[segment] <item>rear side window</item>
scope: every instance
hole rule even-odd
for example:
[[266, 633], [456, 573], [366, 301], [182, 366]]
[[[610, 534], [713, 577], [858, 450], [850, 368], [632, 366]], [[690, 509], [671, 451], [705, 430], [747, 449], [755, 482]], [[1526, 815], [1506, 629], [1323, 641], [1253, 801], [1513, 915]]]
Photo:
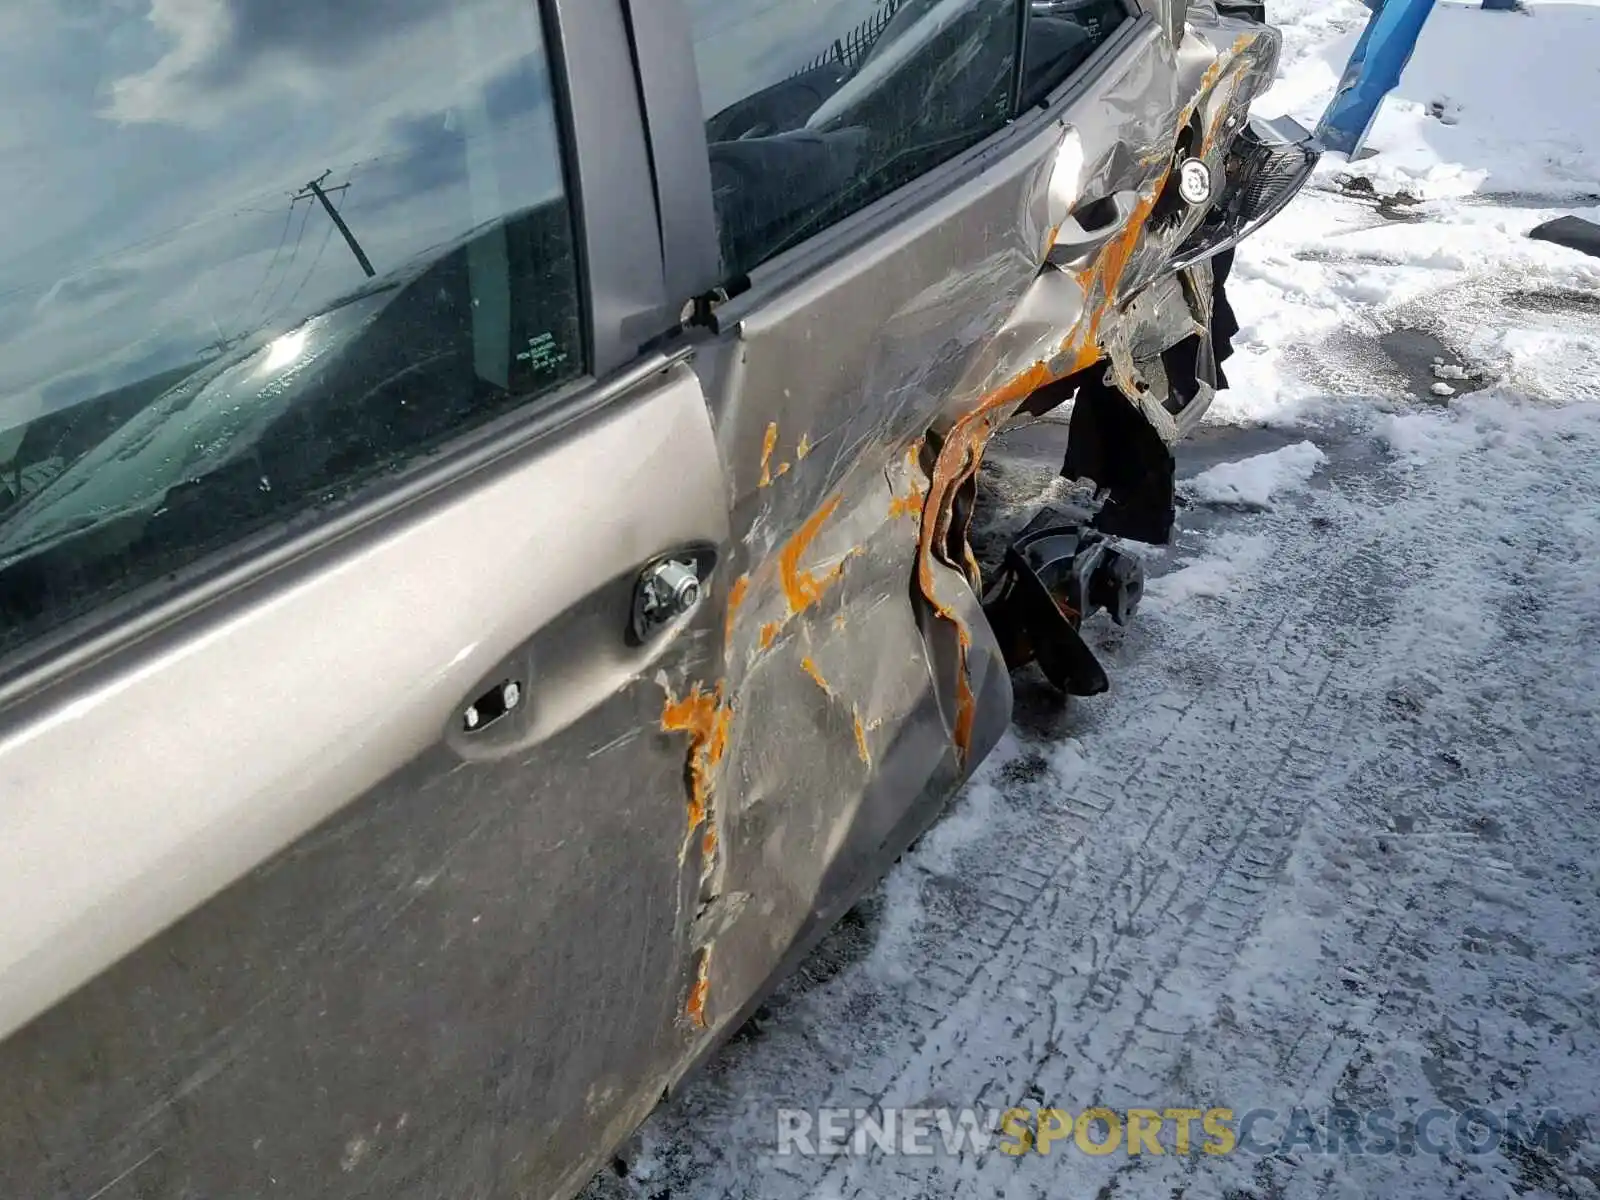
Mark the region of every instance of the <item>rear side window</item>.
[[797, 0], [688, 0], [708, 138], [724, 270], [731, 276], [747, 271], [953, 157], [1003, 126], [1011, 114], [1016, 88], [1021, 0]]
[[1002, 127], [1020, 104], [1034, 104], [1072, 76], [1130, 15], [1122, 0], [794, 0], [688, 0], [704, 110], [724, 271], [730, 276], [744, 273], [957, 155]]
[[239, 539], [304, 519], [376, 478], [411, 465], [452, 437], [548, 392], [583, 371], [578, 276], [547, 59], [535, 4], [525, 0], [208, 0], [194, 4], [26, 4], [0, 21], [0, 107], [12, 117], [0, 133], [0, 653], [156, 581]]

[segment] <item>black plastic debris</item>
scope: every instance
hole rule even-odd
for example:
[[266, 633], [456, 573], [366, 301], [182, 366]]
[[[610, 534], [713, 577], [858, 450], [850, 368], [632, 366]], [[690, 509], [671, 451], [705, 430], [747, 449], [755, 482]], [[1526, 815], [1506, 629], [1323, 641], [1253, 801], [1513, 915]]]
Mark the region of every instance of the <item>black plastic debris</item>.
[[1051, 684], [1069, 696], [1093, 696], [1109, 690], [1109, 678], [1079, 631], [1082, 620], [1103, 609], [1117, 625], [1125, 625], [1136, 612], [1143, 594], [1145, 575], [1139, 560], [1116, 548], [1086, 522], [1087, 513], [1065, 513], [1046, 508], [1036, 515], [1008, 550], [1002, 569], [983, 606], [1011, 671], [1036, 661]]
[[1596, 257], [1600, 257], [1600, 225], [1581, 218], [1568, 215], [1545, 223], [1532, 230], [1529, 234], [1531, 238], [1563, 246]]

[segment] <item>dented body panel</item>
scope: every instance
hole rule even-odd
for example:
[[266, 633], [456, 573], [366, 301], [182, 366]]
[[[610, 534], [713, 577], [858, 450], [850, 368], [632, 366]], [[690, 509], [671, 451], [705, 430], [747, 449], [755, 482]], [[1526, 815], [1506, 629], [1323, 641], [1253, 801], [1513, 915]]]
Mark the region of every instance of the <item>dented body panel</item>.
[[[1016, 130], [1003, 157], [975, 154], [967, 181], [924, 202], [909, 196], [891, 224], [790, 287], [755, 288], [717, 311], [719, 331], [698, 357], [729, 477], [735, 535], [725, 643], [693, 685], [715, 696], [727, 736], [709, 770], [694, 769], [700, 810], [716, 830], [699, 863], [703, 905], [728, 915], [707, 924], [695, 951], [706, 981], [694, 1014], [711, 1035], [730, 1032], [770, 985], [936, 815], [955, 787], [993, 747], [1009, 720], [1010, 688], [1003, 654], [981, 612], [982, 582], [965, 536], [972, 485], [987, 442], [1038, 389], [1108, 363], [1169, 443], [1177, 434], [1171, 417], [1137, 383], [1136, 346], [1164, 348], [1204, 328], [1208, 312], [1193, 310], [1176, 280], [1146, 309], [1135, 302], [1198, 223], [1200, 211], [1160, 208], [1183, 135], [1192, 132], [1192, 153], [1219, 169], [1227, 137], [1276, 66], [1277, 35], [1259, 24], [1212, 15], [1175, 49], [1156, 22], [1138, 26], [1075, 98]], [[1128, 218], [1102, 248], [1056, 266], [1048, 260], [1074, 207], [1090, 196], [1127, 196]], [[1193, 272], [1209, 290], [1208, 265]]]
[[[1168, 269], [1205, 214], [1174, 196], [1176, 163], [1194, 157], [1216, 171], [1278, 59], [1275, 31], [1197, 0], [1142, 0], [1143, 18], [1126, 26], [1073, 85], [962, 156], [776, 262], [604, 392], [592, 410], [485, 464], [469, 483], [419, 492], [406, 516], [353, 533], [183, 628], [248, 675], [288, 681], [324, 670], [396, 700], [373, 711], [328, 704], [309, 727], [269, 692], [228, 698], [227, 737], [193, 751], [199, 764], [134, 799], [191, 826], [115, 863], [125, 874], [19, 953], [0, 1005], [0, 1193], [10, 1196], [571, 1196], [677, 1081], [715, 1050], [794, 962], [927, 826], [1003, 734], [1012, 703], [1004, 649], [983, 615], [984, 581], [968, 541], [976, 476], [991, 438], [1045, 390], [1106, 380], [1167, 447], [1180, 433], [1152, 365], [1177, 341], [1209, 333], [1210, 264]], [[174, 634], [50, 686], [0, 725], [0, 778], [50, 780], [44, 800], [116, 788], [119, 765], [101, 756], [58, 767], [98, 713], [145, 766], [178, 753], [177, 729], [213, 729], [214, 700]], [[715, 560], [701, 602], [658, 643], [609, 642], [633, 611], [636, 565], [684, 546]], [[489, 741], [465, 741], [452, 725], [457, 700], [506, 678], [540, 689]], [[365, 560], [403, 597], [427, 597], [435, 577], [471, 582], [441, 601], [406, 603], [382, 632], [358, 585]], [[541, 495], [584, 496], [583, 524], [554, 535], [534, 517]], [[258, 781], [218, 808], [213, 793], [236, 763]], [[321, 620], [323, 641], [283, 641]]]

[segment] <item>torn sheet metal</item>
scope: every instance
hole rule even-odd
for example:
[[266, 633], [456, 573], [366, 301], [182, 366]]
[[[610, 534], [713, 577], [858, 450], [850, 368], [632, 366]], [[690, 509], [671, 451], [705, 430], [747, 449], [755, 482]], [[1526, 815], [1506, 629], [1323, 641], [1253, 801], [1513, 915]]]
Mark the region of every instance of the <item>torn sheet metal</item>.
[[[941, 805], [996, 741], [1009, 719], [1010, 685], [1002, 652], [981, 612], [979, 570], [966, 537], [978, 468], [989, 439], [1037, 388], [1111, 361], [1136, 405], [1139, 349], [1204, 321], [1183, 284], [1137, 301], [1200, 218], [1168, 185], [1179, 152], [1219, 167], [1226, 141], [1277, 64], [1278, 37], [1264, 25], [1210, 14], [1191, 25], [1180, 49], [1149, 27], [1136, 51], [1115, 61], [1066, 120], [1041, 123], [1029, 154], [1009, 158], [947, 199], [903, 211], [897, 226], [866, 249], [823, 266], [805, 283], [764, 296], [759, 288], [717, 310], [722, 336], [705, 347], [696, 366], [708, 389], [730, 485], [738, 543], [726, 590], [725, 636], [701, 679], [679, 681], [672, 695], [699, 698], [679, 724], [690, 737], [690, 833], [703, 820], [715, 839], [686, 837], [686, 865], [702, 882], [703, 913], [731, 893], [750, 897], [733, 919], [696, 925], [695, 972], [684, 984], [686, 1027], [714, 1039], [839, 912]], [[1105, 195], [1126, 206], [1126, 221], [1096, 250], [1075, 257], [1059, 250], [1084, 199]]]
[[[949, 614], [951, 581], [935, 568], [939, 563], [960, 573], [967, 588], [982, 588], [967, 540], [960, 495], [973, 487], [987, 442], [1034, 391], [1109, 360], [1111, 379], [1169, 446], [1177, 438], [1176, 424], [1134, 364], [1131, 346], [1149, 322], [1175, 319], [1171, 314], [1153, 313], [1142, 322], [1123, 305], [1156, 276], [1202, 215], [1170, 202], [1171, 171], [1179, 154], [1190, 154], [1220, 171], [1226, 131], [1242, 123], [1250, 100], [1276, 67], [1277, 36], [1254, 23], [1219, 17], [1211, 30], [1193, 30], [1178, 58], [1191, 76], [1206, 52], [1211, 60], [1199, 73], [1194, 92], [1175, 105], [1161, 130], [1132, 156], [1141, 169], [1131, 177], [1109, 181], [1086, 178], [1075, 188], [1053, 183], [1052, 195], [1112, 194], [1116, 184], [1130, 184], [1135, 199], [1123, 230], [1072, 276], [1077, 289], [1071, 305], [1032, 294], [1027, 299], [1057, 310], [1059, 320], [1025, 352], [990, 365], [978, 401], [950, 421], [933, 466], [919, 555], [919, 587], [936, 613]], [[1194, 288], [1178, 293], [1195, 329], [1208, 314], [1189, 305]], [[1075, 146], [1061, 161], [1093, 169]], [[1040, 293], [1061, 287], [1047, 275], [1034, 286]], [[965, 645], [971, 631], [958, 626], [958, 636]], [[959, 750], [964, 732], [958, 725], [954, 735]], [[1030, 315], [1026, 299], [1018, 313]]]

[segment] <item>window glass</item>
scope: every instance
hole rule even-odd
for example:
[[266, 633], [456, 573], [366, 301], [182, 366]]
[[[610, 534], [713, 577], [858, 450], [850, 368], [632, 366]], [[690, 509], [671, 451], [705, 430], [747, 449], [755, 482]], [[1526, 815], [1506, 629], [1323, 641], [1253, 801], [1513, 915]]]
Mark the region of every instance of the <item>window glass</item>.
[[707, 130], [724, 269], [731, 275], [745, 272], [954, 156], [1005, 124], [1015, 95], [1021, 0], [689, 0]]
[[1123, 0], [1031, 0], [1024, 58], [1022, 102], [1025, 107], [1040, 101], [1072, 75], [1130, 16]]
[[0, 299], [0, 652], [241, 539], [303, 517], [582, 371], [579, 291], [545, 49], [531, 0], [10, 0], [0, 13]]

